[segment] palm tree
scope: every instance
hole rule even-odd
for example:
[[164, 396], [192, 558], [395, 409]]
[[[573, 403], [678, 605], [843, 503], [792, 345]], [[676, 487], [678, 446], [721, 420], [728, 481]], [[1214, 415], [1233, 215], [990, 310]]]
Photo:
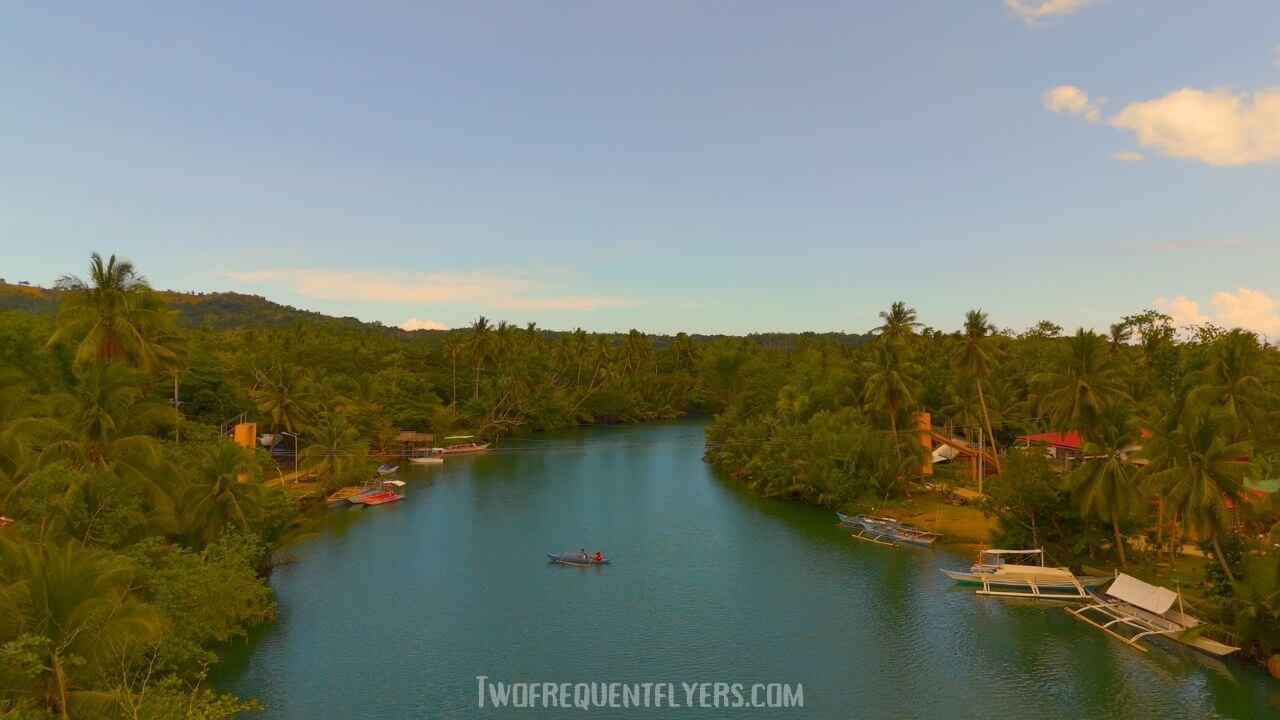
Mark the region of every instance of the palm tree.
[[63, 545], [31, 543], [0, 537], [0, 548], [9, 569], [0, 592], [0, 640], [24, 643], [30, 651], [26, 673], [9, 666], [0, 670], [6, 688], [17, 689], [62, 718], [88, 717], [104, 704], [104, 693], [93, 690], [94, 679], [118, 674], [123, 659], [162, 638], [163, 621], [159, 613], [134, 593], [131, 563], [122, 556], [99, 550], [86, 549], [74, 540]]
[[681, 369], [689, 370], [693, 367], [697, 360], [698, 354], [698, 349], [689, 335], [683, 331], [677, 333], [672, 342], [670, 348], [675, 361], [676, 366]]
[[1107, 404], [1127, 398], [1121, 376], [1112, 354], [1108, 353], [1106, 340], [1092, 331], [1080, 328], [1075, 335], [1063, 342], [1055, 371], [1034, 375], [1031, 381], [1042, 389], [1038, 410], [1047, 416], [1054, 428], [1064, 431], [1089, 422]]
[[1212, 345], [1209, 363], [1195, 378], [1200, 386], [1192, 395], [1197, 402], [1221, 404], [1232, 417], [1246, 423], [1258, 422], [1265, 413], [1267, 404], [1276, 397], [1269, 389], [1271, 374], [1266, 362], [1266, 357], [1254, 334], [1244, 330], [1236, 329], [1227, 333]]
[[257, 412], [269, 420], [273, 432], [295, 432], [306, 426], [317, 407], [318, 400], [313, 391], [313, 382], [309, 375], [296, 366], [276, 364], [266, 372], [254, 370], [256, 386], [248, 392]]
[[922, 323], [917, 321], [917, 311], [913, 308], [907, 307], [903, 301], [895, 301], [888, 311], [880, 311], [879, 316], [883, 322], [875, 331], [881, 337], [890, 341], [906, 341], [915, 336], [917, 328], [922, 327]]
[[465, 342], [461, 336], [451, 333], [444, 338], [443, 345], [443, 352], [451, 367], [452, 376], [451, 393], [451, 405], [456, 411], [457, 401], [457, 367], [462, 360], [465, 349]]
[[117, 363], [90, 366], [81, 372], [76, 387], [70, 392], [52, 396], [48, 400], [52, 415], [15, 421], [13, 430], [27, 437], [39, 450], [38, 464], [42, 467], [64, 461], [74, 468], [108, 469], [118, 476], [145, 484], [155, 501], [162, 505], [167, 504], [167, 498], [156, 481], [157, 476], [168, 474], [168, 467], [162, 459], [156, 434], [180, 421], [180, 416], [169, 404], [147, 398], [141, 388], [144, 378], [141, 372]]
[[979, 309], [967, 311], [960, 345], [955, 350], [952, 360], [975, 384], [986, 432], [991, 444], [992, 457], [995, 461], [997, 473], [1001, 472], [999, 456], [984, 392], [983, 380], [990, 375], [998, 357], [990, 339], [996, 328], [988, 321], [987, 315]]
[[868, 374], [863, 390], [862, 399], [867, 408], [887, 415], [890, 429], [896, 448], [898, 441], [898, 420], [902, 410], [913, 405], [919, 384], [916, 378], [920, 368], [906, 356], [905, 350], [899, 343], [881, 342], [873, 346], [874, 359], [864, 364], [864, 369]]
[[1234, 626], [1243, 641], [1259, 644], [1267, 654], [1280, 648], [1280, 555], [1249, 555], [1244, 560], [1244, 576], [1233, 584], [1233, 597], [1231, 603]]
[[492, 360], [494, 352], [493, 341], [494, 330], [488, 319], [482, 315], [471, 325], [471, 352], [474, 375], [474, 385], [473, 398], [478, 397], [479, 391], [479, 375], [484, 365]]
[[1218, 539], [1228, 523], [1228, 501], [1238, 506], [1245, 493], [1244, 480], [1255, 468], [1247, 459], [1252, 453], [1247, 442], [1229, 442], [1231, 417], [1211, 408], [1199, 407], [1187, 410], [1182, 422], [1174, 432], [1167, 434], [1158, 433], [1149, 440], [1142, 451], [1152, 462], [1142, 471], [1163, 494], [1163, 502], [1173, 511], [1188, 531], [1210, 538], [1219, 562], [1228, 580], [1235, 580]]
[[182, 497], [183, 518], [191, 535], [206, 547], [213, 545], [229, 528], [249, 532], [262, 513], [261, 485], [255, 482], [241, 483], [238, 478], [252, 474], [255, 469], [252, 456], [245, 449], [231, 442], [223, 441], [213, 447], [202, 460], [192, 481]]
[[313, 441], [300, 454], [300, 464], [310, 472], [315, 472], [327, 486], [349, 476], [361, 465], [368, 455], [368, 444], [360, 439], [360, 433], [341, 416], [328, 413], [312, 432]]
[[173, 354], [157, 342], [171, 324], [171, 317], [151, 291], [146, 279], [137, 273], [132, 263], [112, 256], [106, 261], [96, 251], [92, 255], [88, 280], [73, 276], [64, 276], [55, 283], [56, 288], [66, 293], [56, 316], [56, 329], [45, 347], [51, 347], [64, 340], [74, 340], [77, 344], [74, 362], [78, 367], [91, 360], [102, 362], [121, 361], [147, 371]]
[[1137, 468], [1125, 455], [1137, 442], [1139, 431], [1138, 422], [1129, 403], [1115, 402], [1104, 407], [1083, 430], [1085, 442], [1082, 449], [1086, 460], [1068, 475], [1068, 483], [1072, 491], [1072, 497], [1084, 517], [1093, 517], [1110, 524], [1117, 553], [1122, 568], [1127, 566], [1124, 541], [1119, 527], [1140, 508], [1142, 498], [1136, 478]]

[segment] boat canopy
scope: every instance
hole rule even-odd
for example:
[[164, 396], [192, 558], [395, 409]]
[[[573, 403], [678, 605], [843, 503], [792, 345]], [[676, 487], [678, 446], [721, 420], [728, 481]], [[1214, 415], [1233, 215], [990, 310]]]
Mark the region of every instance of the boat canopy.
[[1159, 615], [1166, 613], [1177, 599], [1177, 594], [1169, 589], [1151, 585], [1129, 575], [1120, 573], [1107, 591], [1107, 595], [1121, 601]]
[[474, 437], [474, 435], [461, 435], [457, 436], [447, 436], [442, 439], [448, 440], [469, 439]]
[[1043, 554], [1043, 549], [1021, 549], [1017, 550], [1011, 549], [991, 549], [983, 551], [983, 555], [1038, 555]]
[[402, 487], [406, 484], [404, 481], [398, 480], [388, 480], [383, 482], [384, 485], [393, 485], [398, 487]]

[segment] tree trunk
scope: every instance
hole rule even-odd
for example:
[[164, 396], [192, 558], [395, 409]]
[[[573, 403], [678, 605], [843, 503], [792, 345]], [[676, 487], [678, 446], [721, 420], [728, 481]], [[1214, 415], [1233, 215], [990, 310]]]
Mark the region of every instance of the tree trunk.
[[1229, 582], [1235, 583], [1236, 579], [1228, 564], [1216, 534], [1212, 535], [1212, 543], [1219, 562], [1223, 569]]
[[998, 456], [998, 450], [996, 440], [993, 433], [986, 404], [982, 383], [980, 379], [975, 379], [987, 434], [991, 442], [991, 454], [996, 466], [997, 474], [1003, 473]]
[[1127, 569], [1127, 564], [1123, 540], [1119, 528], [1118, 521], [1113, 517], [1112, 522], [1114, 540], [1121, 568]]

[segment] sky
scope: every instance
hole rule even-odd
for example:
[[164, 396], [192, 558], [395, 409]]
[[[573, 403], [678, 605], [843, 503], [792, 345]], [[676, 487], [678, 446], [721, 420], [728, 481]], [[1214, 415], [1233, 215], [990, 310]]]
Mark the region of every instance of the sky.
[[90, 251], [126, 256], [160, 289], [251, 292], [293, 306], [409, 327], [463, 326], [479, 315], [559, 329], [719, 332], [867, 330], [891, 302], [904, 299], [933, 328], [956, 329], [967, 309], [982, 308], [999, 327], [1024, 328], [1040, 320], [1102, 329], [1122, 316], [1155, 306], [1182, 323], [1212, 322], [1280, 337], [1280, 7], [1274, 0], [904, 0], [897, 2], [720, 0], [621, 2], [281, 2], [10, 4], [0, 25], [0, 277], [46, 285], [62, 274], [84, 272]]

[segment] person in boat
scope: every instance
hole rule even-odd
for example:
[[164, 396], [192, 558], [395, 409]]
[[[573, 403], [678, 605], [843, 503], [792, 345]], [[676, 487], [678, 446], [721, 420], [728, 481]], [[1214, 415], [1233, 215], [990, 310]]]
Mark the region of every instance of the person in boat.
[[586, 553], [585, 548], [581, 548], [580, 551], [580, 557], [584, 559], [584, 560], [588, 558], [588, 554]]
[[603, 557], [601, 551], [596, 551], [592, 559], [594, 562], [598, 563], [602, 561]]

